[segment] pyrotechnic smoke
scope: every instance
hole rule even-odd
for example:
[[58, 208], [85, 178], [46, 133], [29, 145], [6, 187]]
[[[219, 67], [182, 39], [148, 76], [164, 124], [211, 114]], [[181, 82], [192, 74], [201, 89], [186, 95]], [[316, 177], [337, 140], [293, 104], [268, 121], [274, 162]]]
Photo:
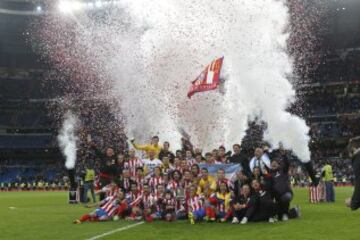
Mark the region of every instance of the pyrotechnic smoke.
[[72, 169], [75, 167], [76, 157], [76, 141], [77, 143], [76, 129], [78, 122], [78, 120], [76, 116], [70, 111], [68, 111], [65, 115], [63, 124], [58, 136], [57, 139], [62, 152], [66, 159], [65, 166], [68, 169]]
[[[265, 137], [275, 147], [281, 141], [286, 148], [291, 148], [302, 160], [307, 161], [310, 157], [308, 146], [308, 128], [303, 119], [286, 112], [286, 108], [294, 99], [295, 93], [288, 79], [292, 72], [292, 62], [286, 51], [287, 30], [289, 18], [285, 1], [275, 0], [228, 0], [224, 1], [192, 0], [124, 0], [118, 2], [117, 8], [113, 7], [101, 17], [83, 14], [74, 16], [76, 24], [70, 31], [68, 28], [58, 29], [61, 23], [52, 24], [56, 46], [64, 46], [83, 62], [87, 62], [89, 67], [97, 72], [100, 79], [112, 86], [112, 91], [107, 93], [119, 100], [122, 114], [125, 118], [127, 135], [143, 140], [154, 134], [158, 134], [162, 140], [170, 140], [177, 148], [176, 142], [179, 138], [178, 127], [182, 128], [192, 136], [192, 141], [195, 145], [208, 150], [223, 144], [229, 147], [236, 142], [240, 142], [245, 132], [248, 120], [257, 116], [267, 122], [268, 127]], [[224, 56], [225, 95], [215, 91], [195, 95], [190, 101], [186, 96], [190, 83], [211, 61], [220, 56]], [[71, 36], [71, 43], [66, 36]]]

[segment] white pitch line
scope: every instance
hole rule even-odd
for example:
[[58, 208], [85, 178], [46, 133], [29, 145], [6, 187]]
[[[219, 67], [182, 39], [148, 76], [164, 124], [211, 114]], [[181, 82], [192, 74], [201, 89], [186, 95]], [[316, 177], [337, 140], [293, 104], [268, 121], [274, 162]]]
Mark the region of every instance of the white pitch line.
[[115, 233], [118, 232], [122, 231], [135, 227], [144, 223], [143, 221], [139, 222], [134, 224], [128, 225], [124, 227], [119, 228], [105, 233], [99, 235], [86, 239], [87, 240], [94, 240], [99, 239], [101, 238]]

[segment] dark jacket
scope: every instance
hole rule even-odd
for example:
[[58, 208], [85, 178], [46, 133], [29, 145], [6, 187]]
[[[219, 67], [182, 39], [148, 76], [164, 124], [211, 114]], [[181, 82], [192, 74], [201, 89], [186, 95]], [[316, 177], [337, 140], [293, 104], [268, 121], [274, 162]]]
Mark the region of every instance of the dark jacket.
[[229, 158], [230, 163], [234, 163], [241, 164], [242, 169], [246, 175], [246, 176], [251, 177], [252, 174], [250, 168], [249, 164], [249, 160], [244, 154], [240, 152], [240, 154], [234, 154], [230, 157]]
[[278, 170], [274, 170], [270, 169], [271, 180], [272, 184], [272, 191], [276, 196], [280, 196], [288, 192], [292, 192], [290, 185], [290, 181], [288, 173], [289, 169], [289, 162], [288, 160], [285, 156], [280, 164], [280, 166]]
[[171, 162], [172, 162], [175, 157], [175, 155], [170, 151], [166, 151], [163, 149], [162, 149], [159, 154], [159, 158], [161, 161], [163, 157], [166, 156], [168, 157]]
[[239, 196], [240, 195], [242, 186], [246, 184], [249, 184], [250, 181], [249, 180], [244, 182], [239, 180], [238, 178], [236, 181], [235, 179], [233, 191], [235, 195], [235, 196]]

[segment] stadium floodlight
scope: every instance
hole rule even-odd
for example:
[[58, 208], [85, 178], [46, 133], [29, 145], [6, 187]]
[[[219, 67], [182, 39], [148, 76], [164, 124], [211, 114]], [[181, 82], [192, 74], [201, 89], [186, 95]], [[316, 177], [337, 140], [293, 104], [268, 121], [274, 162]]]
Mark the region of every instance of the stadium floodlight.
[[93, 2], [89, 2], [88, 1], [87, 6], [89, 9], [93, 9], [94, 7], [94, 3]]
[[58, 7], [60, 11], [61, 12], [66, 13], [70, 13], [72, 10], [72, 5], [70, 1], [60, 1]]
[[69, 13], [80, 10], [83, 8], [83, 4], [78, 1], [74, 1], [65, 0], [61, 1], [60, 1], [58, 6], [60, 11], [61, 12], [65, 13]]
[[42, 12], [42, 8], [39, 4], [36, 8], [37, 13], [38, 12]]
[[95, 6], [98, 8], [101, 8], [103, 4], [102, 1], [99, 0], [95, 2]]

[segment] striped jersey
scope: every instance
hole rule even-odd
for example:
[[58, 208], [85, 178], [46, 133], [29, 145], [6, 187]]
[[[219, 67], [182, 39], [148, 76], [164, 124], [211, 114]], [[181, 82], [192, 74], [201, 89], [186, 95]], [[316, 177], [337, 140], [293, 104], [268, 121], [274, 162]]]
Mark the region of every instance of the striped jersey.
[[194, 195], [196, 196], [190, 197], [188, 198], [187, 201], [188, 210], [191, 211], [197, 211], [201, 209], [203, 209], [203, 199], [198, 195]]
[[154, 176], [150, 178], [148, 183], [153, 192], [155, 192], [156, 194], [157, 190], [157, 186], [165, 183], [164, 178], [162, 177], [158, 177]]
[[118, 208], [120, 204], [120, 202], [117, 196], [110, 196], [106, 198], [105, 198], [102, 203], [100, 208], [106, 212], [109, 217], [113, 216], [117, 211]]
[[140, 167], [143, 167], [143, 163], [142, 160], [136, 157], [132, 159], [131, 159], [128, 161], [124, 163], [124, 167], [125, 169], [129, 169], [130, 173], [131, 176], [134, 177], [136, 176], [136, 169]]

